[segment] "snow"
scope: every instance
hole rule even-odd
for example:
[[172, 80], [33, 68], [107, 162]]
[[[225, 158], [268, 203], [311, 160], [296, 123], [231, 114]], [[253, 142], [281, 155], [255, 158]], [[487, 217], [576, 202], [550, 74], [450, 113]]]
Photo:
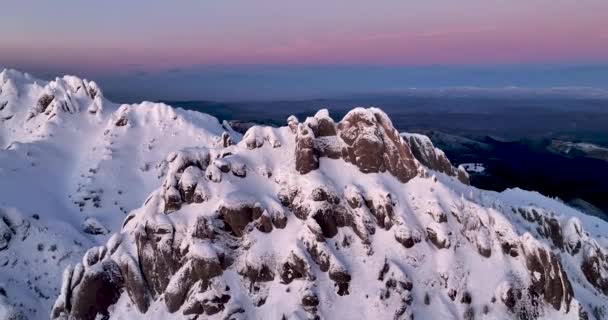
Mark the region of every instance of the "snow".
[[[577, 300], [597, 306], [608, 303], [605, 296], [595, 294], [579, 271], [581, 255], [595, 254], [594, 245], [606, 250], [608, 223], [536, 193], [513, 188], [500, 193], [476, 189], [438, 171], [418, 176], [404, 184], [388, 173], [361, 173], [357, 167], [340, 159], [320, 158], [320, 168], [302, 176], [296, 172], [293, 153], [295, 140], [291, 129], [254, 126], [242, 137], [210, 116], [157, 103], [118, 105], [106, 100], [96, 83], [67, 76], [47, 83], [10, 69], [0, 73], [0, 103], [8, 101], [0, 116], [14, 115], [0, 124], [0, 249], [0, 285], [8, 294], [0, 297], [0, 318], [18, 309], [30, 319], [47, 319], [55, 298], [68, 291], [60, 276], [78, 278], [96, 257], [111, 255], [114, 259], [138, 259], [134, 236], [147, 223], [158, 230], [182, 232], [189, 257], [215, 261], [230, 246], [204, 239], [194, 239], [189, 232], [199, 217], [216, 218], [218, 206], [240, 207], [253, 204], [264, 208], [263, 216], [288, 217], [285, 228], [265, 233], [249, 225], [235, 253], [238, 261], [210, 282], [210, 290], [201, 294], [201, 299], [230, 287], [231, 300], [217, 318], [225, 317], [232, 309], [242, 308], [241, 318], [309, 317], [300, 300], [309, 293], [319, 296], [318, 314], [351, 319], [391, 319], [404, 298], [413, 300], [408, 310], [416, 319], [461, 318], [468, 305], [459, 302], [464, 291], [470, 292], [477, 317], [487, 304], [492, 310], [488, 317], [505, 318], [512, 316], [500, 301], [509, 284], [530, 278], [523, 256], [511, 257], [502, 253], [501, 242], [520, 242], [527, 253], [549, 247], [550, 240], [540, 237], [535, 224], [523, 219], [516, 209], [531, 209], [560, 220], [566, 244], [585, 241], [580, 255], [560, 254], [564, 269], [569, 272]], [[296, 201], [310, 204], [311, 212], [325, 208], [328, 202], [314, 201], [313, 191], [321, 188], [354, 206], [351, 211], [358, 234], [350, 227], [339, 228], [336, 236], [320, 241], [315, 237], [324, 232], [311, 213], [303, 222], [281, 204], [277, 196], [282, 190], [299, 190]], [[259, 283], [259, 292], [251, 294], [250, 285], [240, 274], [248, 268], [278, 270], [282, 262], [295, 260], [294, 255], [303, 259], [314, 281], [300, 278], [285, 286], [276, 275], [273, 281]], [[162, 299], [154, 301], [145, 315], [140, 314], [125, 293], [111, 309], [111, 319], [182, 319], [181, 311], [169, 314]], [[180, 187], [193, 186], [204, 202], [187, 204], [165, 215], [164, 210], [166, 195], [180, 197]], [[344, 117], [355, 115], [392, 127], [390, 119], [378, 108], [356, 108]], [[391, 206], [394, 217], [384, 217], [393, 230], [379, 227], [365, 199], [377, 208]], [[51, 107], [55, 115], [39, 113], [27, 120], [39, 97], [46, 93], [55, 97]], [[349, 272], [349, 295], [339, 296], [329, 273]], [[323, 272], [306, 251], [313, 244], [329, 264], [329, 272]], [[412, 282], [413, 290], [387, 289], [387, 279]], [[545, 318], [579, 318], [574, 305], [568, 314], [548, 310]], [[420, 238], [412, 248], [404, 248], [395, 238]], [[226, 148], [221, 147], [221, 136], [226, 131], [237, 144]], [[99, 234], [83, 233], [83, 223], [105, 231]], [[427, 239], [431, 230], [446, 248], [439, 248]], [[243, 177], [219, 169], [227, 166], [247, 172]], [[306, 122], [329, 117], [328, 110], [322, 110]], [[448, 288], [459, 292], [455, 303], [445, 294]], [[385, 263], [389, 269], [384, 280], [377, 279]], [[489, 258], [479, 255], [479, 249], [491, 251]], [[265, 296], [265, 303], [257, 307], [254, 303]], [[125, 116], [126, 125], [116, 125]], [[158, 245], [169, 245], [165, 237]], [[181, 284], [172, 282], [175, 290]], [[295, 116], [288, 122], [297, 123]]]
[[459, 165], [463, 167], [467, 172], [476, 173], [483, 173], [485, 170], [485, 166], [481, 163], [464, 163]]
[[[190, 147], [216, 144], [225, 130], [214, 117], [150, 102], [131, 105], [118, 105], [106, 100], [96, 83], [68, 76], [48, 82], [34, 79], [30, 76], [13, 70], [5, 70], [0, 75], [0, 103], [8, 101], [0, 116], [14, 115], [0, 124], [0, 216], [11, 214], [30, 224], [29, 231], [12, 236], [7, 249], [0, 251], [0, 286], [8, 290], [8, 304], [22, 303], [29, 319], [46, 319], [61, 284], [61, 274], [68, 264], [74, 265], [88, 248], [105, 243], [111, 235], [119, 230], [126, 213], [139, 207], [153, 190], [162, 182], [165, 159], [170, 152]], [[56, 116], [38, 114], [27, 120], [39, 96], [44, 93], [54, 93], [56, 105], [51, 104]], [[87, 221], [107, 229], [111, 232], [95, 235], [83, 233], [83, 226]], [[129, 126], [115, 127], [115, 121], [123, 112], [129, 116]], [[84, 87], [98, 92], [93, 100], [85, 91]], [[235, 140], [240, 140], [238, 134], [231, 132]], [[5, 230], [1, 222], [0, 233]], [[64, 102], [68, 107], [63, 111]], [[151, 170], [141, 170], [145, 166]]]

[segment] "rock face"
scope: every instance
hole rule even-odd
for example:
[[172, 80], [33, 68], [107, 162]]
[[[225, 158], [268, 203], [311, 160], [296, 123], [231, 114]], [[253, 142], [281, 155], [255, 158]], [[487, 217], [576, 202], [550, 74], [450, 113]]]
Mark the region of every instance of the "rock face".
[[361, 172], [368, 173], [389, 172], [402, 182], [406, 182], [417, 174], [417, 166], [408, 144], [403, 141], [385, 113], [378, 109], [372, 108], [368, 109], [356, 108], [348, 113], [337, 125], [329, 116], [327, 110], [321, 110], [313, 117], [298, 125], [296, 139], [296, 168], [302, 175], [319, 168], [319, 157], [323, 156], [334, 159], [340, 158], [357, 166]]
[[556, 310], [560, 310], [562, 304], [569, 311], [571, 301], [573, 297], [573, 290], [570, 282], [566, 274], [563, 270], [559, 257], [549, 251], [533, 239], [529, 234], [524, 236], [523, 254], [526, 261], [526, 266], [530, 272], [532, 283], [528, 290], [534, 296], [543, 297], [545, 302], [553, 306]]
[[347, 114], [338, 125], [340, 138], [347, 144], [342, 150], [342, 154], [345, 160], [357, 165], [363, 173], [388, 171], [402, 182], [406, 182], [417, 174], [417, 168], [410, 148], [402, 139], [385, 113], [377, 109], [355, 109]]
[[446, 156], [444, 152], [434, 147], [430, 139], [426, 136], [419, 134], [403, 133], [401, 137], [405, 138], [409, 145], [413, 154], [418, 161], [430, 169], [444, 173], [448, 175], [457, 177], [462, 183], [469, 184], [470, 182], [469, 177], [465, 170], [454, 167]]
[[587, 245], [583, 253], [583, 261], [581, 265], [581, 270], [588, 281], [599, 291], [608, 297], [608, 255], [604, 249], [600, 248], [597, 244], [592, 243]]
[[[185, 149], [169, 154], [163, 162], [165, 171], [162, 185], [150, 194], [144, 205], [127, 215], [121, 231], [113, 235], [105, 246], [89, 249], [80, 264], [66, 269], [61, 290], [51, 314], [52, 319], [94, 319], [99, 316], [131, 318], [209, 318], [230, 319], [261, 318], [373, 318], [385, 319], [438, 318], [447, 312], [469, 320], [477, 317], [535, 319], [549, 315], [573, 319], [608, 300], [608, 256], [601, 242], [590, 236], [580, 220], [553, 212], [551, 208], [568, 208], [543, 197], [536, 206], [534, 196], [511, 197], [478, 190], [457, 181], [458, 173], [435, 147], [400, 137], [384, 113], [376, 109], [355, 109], [336, 124], [324, 110], [301, 123], [292, 116], [284, 128], [251, 127], [244, 140], [234, 144], [219, 140], [216, 145]], [[573, 282], [587, 295], [596, 297], [584, 304], [574, 295]], [[419, 165], [448, 174], [431, 179]]]
[[310, 128], [304, 124], [300, 124], [296, 129], [297, 130], [296, 137], [296, 144], [295, 153], [296, 169], [299, 173], [304, 174], [319, 168], [319, 153], [315, 146], [315, 140], [314, 133], [311, 128]]
[[94, 247], [88, 251], [83, 260], [83, 264], [78, 264], [74, 269], [69, 268], [64, 272], [63, 285], [60, 295], [55, 304], [51, 313], [51, 318], [57, 318], [67, 314], [74, 319], [94, 319], [99, 314], [104, 315], [108, 315], [108, 307], [116, 302], [120, 296], [124, 283], [124, 278], [117, 263], [109, 257], [106, 247]]

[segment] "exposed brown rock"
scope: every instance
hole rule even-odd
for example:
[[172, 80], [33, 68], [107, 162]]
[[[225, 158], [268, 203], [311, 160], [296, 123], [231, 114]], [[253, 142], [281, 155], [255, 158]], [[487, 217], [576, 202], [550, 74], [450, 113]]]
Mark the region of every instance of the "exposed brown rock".
[[257, 221], [256, 228], [262, 232], [265, 233], [269, 233], [272, 231], [273, 227], [272, 221], [270, 216], [267, 214], [262, 214], [260, 218]]
[[232, 164], [231, 170], [234, 176], [238, 177], [243, 178], [247, 176], [247, 167], [245, 164], [239, 163], [236, 163]]
[[203, 303], [200, 301], [196, 300], [188, 304], [185, 304], [183, 310], [183, 314], [187, 316], [190, 315], [200, 315], [204, 314], [205, 310], [204, 311]]
[[326, 109], [318, 111], [315, 117], [318, 123], [317, 130], [317, 136], [319, 137], [332, 136], [336, 136], [335, 122], [330, 118], [328, 113]]
[[227, 132], [223, 132], [221, 138], [222, 142], [222, 146], [225, 148], [230, 146], [235, 144], [234, 143], [234, 142], [230, 136], [231, 135]]
[[292, 252], [290, 256], [280, 265], [279, 272], [280, 278], [281, 276], [282, 283], [287, 284], [291, 283], [295, 279], [308, 278], [309, 276], [308, 267], [304, 259]]
[[249, 266], [251, 265], [246, 266], [244, 270], [240, 270], [239, 273], [244, 276], [248, 278], [252, 283], [259, 282], [266, 282], [274, 280], [274, 273], [267, 265], [263, 264], [259, 266]]
[[306, 307], [313, 307], [318, 305], [319, 303], [318, 297], [316, 295], [312, 294], [306, 294], [302, 299], [302, 305]]
[[119, 127], [126, 126], [128, 123], [128, 118], [126, 114], [122, 114], [119, 118], [119, 119], [116, 120], [115, 125], [115, 126]]
[[70, 318], [81, 320], [92, 320], [96, 318], [97, 314], [108, 315], [108, 307], [116, 302], [120, 295], [120, 291], [123, 286], [123, 278], [118, 265], [112, 260], [105, 260], [96, 268], [88, 268], [80, 282], [72, 291]]
[[455, 174], [455, 169], [447, 158], [444, 153], [434, 147], [434, 146], [428, 137], [418, 134], [412, 134], [407, 137], [413, 154], [417, 160], [430, 169], [451, 175]]
[[394, 203], [390, 194], [385, 194], [387, 195], [377, 196], [371, 199], [365, 199], [365, 203], [368, 208], [372, 214], [376, 219], [377, 225], [382, 228], [388, 230], [392, 227], [394, 218], [394, 211], [393, 209]]
[[173, 187], [170, 187], [169, 189], [165, 191], [164, 199], [165, 201], [165, 213], [169, 213], [173, 211], [179, 210], [181, 208], [182, 200], [181, 195], [177, 189]]
[[149, 290], [139, 267], [139, 266], [131, 256], [123, 255], [120, 264], [121, 264], [120, 268], [124, 279], [124, 286], [131, 300], [140, 312], [144, 313], [148, 310], [151, 298]]
[[173, 226], [168, 220], [162, 221], [147, 221], [145, 225], [136, 232], [135, 237], [138, 252], [140, 268], [150, 289], [155, 296], [161, 294], [165, 289], [172, 275], [176, 272], [179, 267], [178, 262], [182, 256], [178, 251], [174, 249], [174, 235], [175, 231]]
[[344, 195], [347, 201], [347, 202], [352, 209], [356, 209], [362, 207], [365, 201], [359, 190], [357, 190], [357, 188], [353, 186], [348, 186], [345, 191]]
[[191, 258], [176, 272], [171, 279], [171, 284], [164, 293], [165, 301], [168, 311], [172, 313], [176, 311], [182, 306], [191, 287], [198, 281], [207, 281], [212, 278], [222, 274], [222, 269], [218, 259], [213, 259]]
[[230, 172], [231, 170], [231, 166], [229, 162], [221, 159], [217, 159], [213, 161], [213, 165], [217, 167], [221, 172], [226, 173]]
[[204, 311], [206, 315], [213, 315], [220, 312], [220, 311], [224, 310], [225, 306], [225, 304], [231, 299], [230, 295], [224, 294], [220, 296], [221, 297], [216, 296], [211, 299], [204, 300], [202, 304]]
[[202, 180], [203, 172], [198, 167], [194, 166], [189, 166], [184, 170], [178, 183], [181, 199], [182, 200], [187, 203], [191, 203], [195, 202], [195, 190], [198, 183]]
[[48, 94], [44, 94], [39, 97], [36, 107], [36, 111], [39, 115], [39, 113], [43, 113], [45, 112], [47, 108], [55, 98], [53, 95]]
[[350, 280], [351, 282], [351, 277], [349, 273], [341, 268], [332, 268], [329, 272], [329, 278], [335, 282], [337, 287], [338, 287], [338, 291], [337, 293], [342, 296], [343, 295], [348, 295], [349, 293], [348, 289], [349, 285]]
[[317, 222], [321, 229], [324, 237], [328, 238], [332, 238], [336, 235], [338, 231], [338, 227], [342, 227], [346, 226], [346, 218], [347, 212], [343, 207], [337, 206], [333, 207], [327, 204], [321, 208], [313, 215], [313, 219]]
[[417, 231], [413, 231], [404, 226], [400, 226], [394, 230], [394, 235], [395, 239], [406, 248], [411, 248], [416, 244], [421, 242], [421, 234]]
[[451, 176], [457, 177], [462, 183], [469, 184], [470, 182], [468, 174], [462, 167], [456, 168], [454, 167], [447, 157], [444, 152], [434, 147], [430, 139], [426, 136], [419, 134], [403, 134], [404, 137], [407, 141], [415, 158], [422, 164], [430, 169], [444, 173]]
[[505, 242], [507, 241], [501, 243], [501, 247], [504, 254], [507, 254], [511, 256], [512, 257], [517, 257], [519, 254], [518, 248], [518, 244], [516, 243]]
[[202, 216], [198, 216], [195, 224], [192, 236], [199, 239], [214, 239], [215, 237], [214, 231], [210, 221], [206, 218]]
[[218, 210], [220, 216], [229, 227], [232, 232], [235, 236], [240, 237], [243, 235], [245, 227], [251, 222], [253, 221], [253, 211], [254, 207], [252, 205], [246, 204], [233, 205], [221, 204]]
[[584, 251], [582, 264], [581, 265], [581, 270], [586, 278], [592, 285], [606, 296], [608, 296], [608, 277], [604, 276], [608, 273], [608, 255], [604, 255], [600, 249], [591, 245], [587, 245]]
[[563, 241], [562, 230], [560, 225], [558, 221], [555, 217], [550, 217], [542, 216], [539, 220], [540, 225], [539, 230], [542, 236], [551, 239], [553, 243], [557, 248], [562, 249], [564, 246]]
[[[358, 108], [348, 113], [342, 121], [336, 126], [325, 110], [319, 112], [314, 118], [310, 118], [303, 124], [296, 125], [295, 119], [290, 118], [289, 126], [296, 132], [296, 170], [302, 174], [318, 169], [319, 165], [319, 157], [324, 156], [335, 159], [342, 158], [346, 161], [355, 164], [361, 172], [368, 173], [388, 171], [402, 182], [406, 182], [417, 174], [417, 167], [409, 147], [401, 138], [386, 115], [378, 109], [366, 109]], [[326, 139], [338, 135], [340, 139]]]
[[531, 291], [539, 296], [544, 296], [544, 300], [553, 306], [556, 310], [560, 310], [563, 303], [568, 311], [573, 297], [573, 290], [567, 276], [562, 267], [558, 256], [540, 246], [526, 248], [524, 245], [524, 254], [526, 261], [526, 266], [530, 272], [532, 283], [530, 287]]
[[362, 173], [381, 172], [388, 171], [402, 182], [407, 182], [417, 174], [417, 167], [409, 146], [401, 138], [386, 115], [375, 109], [355, 109], [347, 114], [338, 125], [339, 135], [346, 144], [343, 149], [343, 159], [357, 165]]
[[436, 230], [431, 226], [430, 226], [426, 228], [426, 230], [428, 239], [439, 249], [445, 249], [450, 247], [450, 243], [449, 239], [444, 237], [440, 236], [440, 232]]
[[311, 129], [301, 123], [297, 128], [296, 139], [295, 157], [296, 165], [296, 169], [299, 173], [304, 174], [319, 168], [318, 152], [315, 148], [314, 143], [314, 135]]
[[457, 179], [461, 182], [465, 184], [470, 185], [470, 176], [462, 166], [459, 166], [457, 169]]
[[330, 264], [330, 258], [327, 252], [316, 243], [318, 242], [305, 242], [306, 249], [309, 254], [314, 262], [318, 265], [321, 271], [326, 272], [329, 270]]
[[273, 211], [272, 214], [272, 224], [273, 224], [275, 228], [282, 229], [286, 227], [287, 223], [287, 218], [284, 212], [280, 211]]

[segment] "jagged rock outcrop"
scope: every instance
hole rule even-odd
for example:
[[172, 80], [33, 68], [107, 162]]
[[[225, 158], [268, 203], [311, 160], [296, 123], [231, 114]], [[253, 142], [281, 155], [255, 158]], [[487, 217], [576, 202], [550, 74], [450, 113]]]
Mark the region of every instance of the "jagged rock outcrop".
[[586, 244], [583, 252], [581, 270], [586, 278], [598, 291], [607, 296], [608, 296], [608, 255], [605, 249], [603, 249], [595, 243], [591, 242]]
[[62, 79], [58, 78], [55, 81], [48, 84], [38, 98], [36, 104], [31, 110], [27, 117], [27, 121], [42, 114], [46, 116], [49, 120], [53, 118], [60, 112], [74, 113], [79, 111], [83, 107], [78, 99], [85, 97], [93, 102], [87, 106], [88, 113], [95, 114], [100, 111], [103, 98], [99, 89], [95, 83], [75, 77], [67, 76]]
[[455, 168], [451, 163], [443, 151], [435, 148], [431, 141], [428, 137], [421, 134], [401, 133], [402, 137], [405, 138], [409, 145], [413, 154], [418, 161], [428, 168], [456, 177], [463, 183], [468, 184], [470, 183], [469, 177], [466, 171], [462, 168]]
[[319, 167], [319, 157], [327, 157], [333, 159], [340, 158], [357, 166], [361, 172], [366, 173], [389, 172], [402, 182], [406, 182], [417, 174], [417, 166], [408, 144], [403, 141], [387, 116], [378, 109], [372, 108], [368, 109], [356, 108], [348, 113], [339, 123], [335, 124], [326, 110], [321, 110], [313, 117], [307, 118], [305, 122], [296, 126], [297, 120], [292, 118], [290, 125], [296, 132], [296, 168], [300, 173], [305, 174]]
[[573, 290], [570, 282], [562, 267], [559, 257], [549, 251], [533, 239], [530, 234], [523, 235], [523, 255], [525, 259], [527, 269], [529, 270], [532, 282], [528, 290], [531, 295], [543, 297], [544, 301], [553, 306], [556, 310], [560, 310], [563, 304], [566, 310], [570, 310], [570, 303], [573, 297]]
[[295, 155], [296, 169], [299, 173], [304, 174], [319, 168], [319, 151], [315, 147], [315, 138], [313, 130], [305, 124], [299, 124], [296, 130], [296, 135], [295, 142], [296, 140]]

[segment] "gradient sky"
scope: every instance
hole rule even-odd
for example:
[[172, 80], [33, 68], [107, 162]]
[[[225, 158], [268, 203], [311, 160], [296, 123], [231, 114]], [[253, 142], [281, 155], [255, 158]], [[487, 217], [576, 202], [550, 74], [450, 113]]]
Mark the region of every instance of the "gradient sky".
[[84, 74], [92, 76], [162, 72], [214, 65], [232, 66], [255, 65], [384, 66], [551, 64], [608, 64], [608, 0], [457, 0], [408, 1], [404, 0], [361, 1], [357, 0], [307, 1], [275, 0], [189, 0], [171, 1], [151, 0], [57, 1], [3, 0], [0, 9], [0, 66], [29, 70]]

